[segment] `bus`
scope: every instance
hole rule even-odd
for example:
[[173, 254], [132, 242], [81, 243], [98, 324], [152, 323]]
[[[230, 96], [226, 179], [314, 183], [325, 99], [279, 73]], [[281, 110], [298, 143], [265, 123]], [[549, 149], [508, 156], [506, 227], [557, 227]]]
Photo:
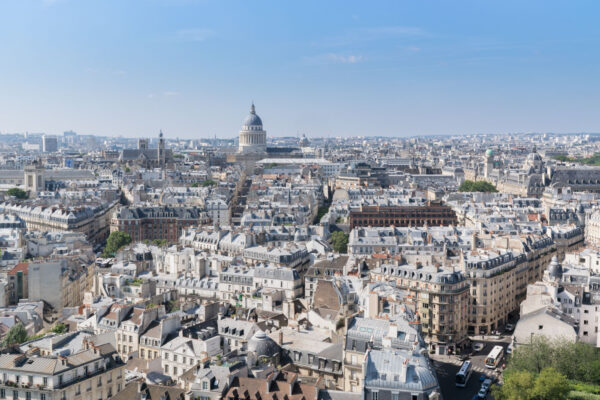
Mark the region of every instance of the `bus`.
[[472, 371], [472, 365], [471, 361], [465, 361], [462, 365], [459, 371], [456, 375], [456, 386], [459, 387], [466, 387], [469, 379], [471, 377]]
[[504, 350], [502, 346], [494, 346], [492, 350], [486, 358], [485, 363], [486, 367], [493, 369], [497, 367], [497, 366], [501, 360], [504, 353]]

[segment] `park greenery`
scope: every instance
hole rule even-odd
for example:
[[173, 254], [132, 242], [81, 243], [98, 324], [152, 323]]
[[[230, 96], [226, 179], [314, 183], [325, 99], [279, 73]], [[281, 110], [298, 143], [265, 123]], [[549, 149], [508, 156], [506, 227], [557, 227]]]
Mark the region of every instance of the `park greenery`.
[[119, 231], [113, 231], [109, 236], [103, 254], [104, 257], [114, 257], [117, 251], [123, 247], [131, 243], [131, 237], [128, 233]]
[[559, 161], [568, 162], [574, 162], [587, 165], [600, 166], [600, 153], [597, 152], [592, 155], [593, 156], [580, 158], [571, 157], [564, 155], [557, 155], [552, 158]]
[[12, 196], [18, 199], [26, 199], [29, 197], [28, 196], [27, 192], [19, 188], [15, 187], [7, 190], [7, 195]]
[[201, 182], [196, 182], [192, 183], [191, 187], [195, 188], [200, 187], [205, 187], [217, 185], [217, 182], [213, 180], [209, 179], [208, 179]]
[[484, 181], [477, 181], [465, 180], [458, 189], [459, 192], [496, 192], [498, 191], [494, 185], [488, 182]]
[[348, 240], [349, 236], [345, 232], [341, 231], [335, 231], [337, 232], [333, 232], [331, 236], [331, 240], [332, 246], [335, 251], [339, 253], [346, 253], [347, 251]]
[[504, 372], [504, 384], [500, 386], [494, 385], [492, 390], [495, 400], [538, 400], [571, 399], [593, 399], [600, 400], [600, 351], [593, 346], [583, 343], [573, 343], [561, 340], [551, 341], [541, 335], [533, 338], [531, 344], [524, 344], [515, 349], [508, 362], [507, 368]]

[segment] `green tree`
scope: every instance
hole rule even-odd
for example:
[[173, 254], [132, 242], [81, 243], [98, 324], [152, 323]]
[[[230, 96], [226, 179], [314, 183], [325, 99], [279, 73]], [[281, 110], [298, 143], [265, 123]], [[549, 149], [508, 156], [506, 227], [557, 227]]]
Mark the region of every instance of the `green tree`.
[[552, 366], [553, 355], [555, 349], [551, 342], [546, 337], [538, 335], [533, 337], [531, 343], [529, 344], [517, 347], [511, 356], [508, 370], [526, 370], [538, 375], [544, 368]]
[[17, 323], [10, 328], [3, 340], [2, 343], [5, 346], [9, 346], [15, 344], [20, 344], [26, 341], [28, 335], [25, 328], [22, 323]]
[[119, 231], [114, 231], [109, 235], [105, 249], [103, 255], [106, 257], [110, 257], [114, 256], [117, 251], [121, 248], [131, 243], [131, 237], [128, 233]]
[[345, 232], [341, 231], [337, 231], [332, 233], [331, 238], [332, 246], [335, 251], [339, 253], [346, 253], [347, 251], [348, 240], [349, 236]]
[[496, 187], [490, 183], [485, 181], [477, 181], [465, 180], [458, 189], [459, 192], [497, 192]]
[[555, 370], [553, 367], [543, 369], [536, 380], [532, 390], [533, 398], [541, 400], [557, 400], [566, 399], [570, 389], [569, 383], [566, 377]]
[[217, 182], [213, 180], [209, 179], [202, 181], [200, 185], [203, 187], [205, 187], [217, 185]]
[[67, 332], [68, 330], [68, 326], [62, 323], [57, 323], [52, 329], [51, 331], [57, 334], [62, 334]]
[[318, 224], [321, 220], [324, 215], [328, 213], [329, 209], [329, 207], [328, 205], [324, 205], [326, 206], [319, 207], [317, 213], [317, 214], [314, 219], [313, 224]]
[[502, 386], [494, 385], [492, 388], [492, 393], [495, 399], [500, 400], [527, 400], [532, 399], [532, 389], [534, 385], [534, 375], [528, 371], [516, 371], [509, 374], [505, 374], [504, 384]]
[[13, 187], [15, 188], [8, 189], [7, 194], [7, 195], [15, 197], [18, 199], [27, 199], [28, 197], [28, 193], [23, 190], [19, 188]]

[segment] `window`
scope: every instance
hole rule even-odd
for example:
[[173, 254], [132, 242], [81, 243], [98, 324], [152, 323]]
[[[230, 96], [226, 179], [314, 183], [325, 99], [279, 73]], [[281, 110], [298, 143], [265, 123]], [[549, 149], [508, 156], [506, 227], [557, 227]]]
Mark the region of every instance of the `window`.
[[97, 385], [99, 388], [102, 384], [102, 377], [98, 377], [97, 384]]
[[378, 393], [379, 392], [376, 391], [372, 392], [372, 400], [378, 400]]
[[[48, 382], [48, 378], [47, 377], [43, 377], [43, 385], [46, 386], [47, 386]], [[87, 374], [87, 371], [86, 372]]]
[[207, 381], [203, 381], [202, 384], [202, 389], [204, 390], [208, 390], [208, 383]]
[[18, 392], [17, 390], [13, 390], [13, 400], [18, 400]]
[[177, 367], [173, 367], [173, 374], [176, 375], [177, 375]]
[[40, 400], [46, 400], [46, 394], [42, 393], [40, 395]]
[[26, 400], [31, 400], [31, 392], [26, 392]]

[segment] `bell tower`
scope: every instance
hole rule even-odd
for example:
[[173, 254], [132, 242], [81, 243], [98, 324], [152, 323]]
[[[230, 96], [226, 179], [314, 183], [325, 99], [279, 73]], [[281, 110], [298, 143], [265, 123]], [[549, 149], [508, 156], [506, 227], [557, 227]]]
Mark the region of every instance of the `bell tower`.
[[164, 168], [166, 163], [165, 144], [162, 129], [159, 134], [158, 149], [157, 148], [158, 153], [158, 157], [157, 158], [159, 166], [159, 167]]

